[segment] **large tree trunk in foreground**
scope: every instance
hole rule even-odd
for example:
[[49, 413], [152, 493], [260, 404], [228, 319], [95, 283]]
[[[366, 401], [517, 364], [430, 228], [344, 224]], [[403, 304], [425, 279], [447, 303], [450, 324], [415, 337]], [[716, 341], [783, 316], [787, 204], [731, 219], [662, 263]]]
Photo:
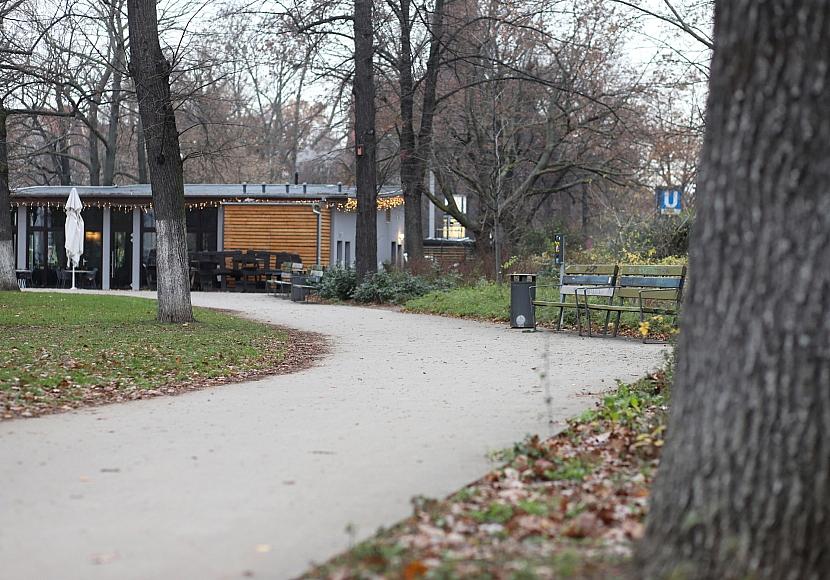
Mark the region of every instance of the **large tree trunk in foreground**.
[[15, 269], [15, 260], [11, 213], [12, 209], [10, 196], [7, 136], [7, 114], [0, 103], [0, 291], [19, 290], [17, 283]]
[[685, 310], [668, 438], [652, 499], [652, 507], [640, 555], [646, 578], [685, 578], [817, 579], [830, 577], [830, 267], [830, 42], [830, 4], [816, 0], [765, 1], [731, 0], [717, 2], [714, 53], [703, 160], [698, 186], [698, 220], [691, 251], [692, 284]]
[[356, 272], [359, 280], [377, 271], [377, 179], [376, 175], [375, 94], [373, 71], [373, 43], [372, 4], [371, 0], [354, 0], [355, 65], [354, 84], [355, 135], [356, 159], [357, 217], [356, 228]]
[[157, 263], [158, 319], [163, 322], [187, 322], [192, 320], [187, 252], [182, 164], [174, 111], [171, 103], [169, 78], [171, 69], [160, 48], [155, 0], [128, 0], [128, 17], [131, 56], [130, 71], [134, 80], [141, 119], [144, 127], [157, 236]]

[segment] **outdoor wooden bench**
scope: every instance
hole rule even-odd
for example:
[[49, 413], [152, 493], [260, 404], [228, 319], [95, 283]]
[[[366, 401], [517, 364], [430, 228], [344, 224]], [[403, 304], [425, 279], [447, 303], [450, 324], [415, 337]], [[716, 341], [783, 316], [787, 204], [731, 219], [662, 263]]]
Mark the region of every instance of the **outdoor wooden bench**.
[[[613, 264], [601, 264], [599, 265], [567, 265], [563, 277], [559, 286], [553, 286], [537, 285], [534, 289], [535, 298], [532, 302], [534, 307], [550, 307], [559, 308], [557, 323], [557, 330], [561, 330], [564, 314], [564, 310], [568, 308], [576, 310], [578, 328], [581, 335], [581, 319], [577, 291], [582, 292], [587, 295], [604, 298], [610, 303], [613, 296], [617, 273], [617, 266]], [[537, 289], [547, 287], [558, 288], [559, 295], [557, 300], [549, 300], [539, 298]], [[568, 300], [569, 296], [572, 300]]]
[[280, 296], [281, 294], [286, 298], [290, 297], [290, 293], [292, 285], [292, 278], [295, 274], [299, 274], [303, 269], [303, 264], [298, 262], [282, 262], [279, 275], [266, 280], [266, 284], [272, 287], [274, 296]]
[[665, 266], [653, 265], [620, 265], [615, 286], [609, 286], [613, 291], [613, 297], [606, 303], [591, 303], [588, 299], [597, 289], [587, 287], [577, 292], [577, 303], [582, 298], [581, 307], [585, 309], [588, 320], [588, 332], [591, 337], [590, 311], [606, 312], [606, 323], [602, 334], [607, 334], [608, 321], [611, 314], [616, 313], [613, 334], [616, 338], [618, 333], [621, 315], [626, 312], [637, 313], [641, 323], [645, 322], [645, 315], [657, 315], [678, 316], [686, 274], [686, 266], [678, 265]]

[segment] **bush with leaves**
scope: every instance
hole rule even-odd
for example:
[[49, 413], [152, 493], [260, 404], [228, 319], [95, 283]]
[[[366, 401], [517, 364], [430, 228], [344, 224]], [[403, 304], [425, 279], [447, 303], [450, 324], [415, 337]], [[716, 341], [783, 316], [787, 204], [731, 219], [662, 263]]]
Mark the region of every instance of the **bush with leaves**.
[[454, 279], [450, 277], [437, 278], [431, 281], [423, 277], [413, 275], [407, 272], [379, 272], [372, 275], [356, 287], [353, 297], [357, 302], [370, 303], [388, 303], [399, 304], [439, 289], [446, 289], [454, 285]]
[[331, 300], [346, 300], [351, 299], [357, 286], [357, 277], [354, 269], [337, 267], [329, 270], [324, 273], [320, 281], [319, 292], [320, 297]]

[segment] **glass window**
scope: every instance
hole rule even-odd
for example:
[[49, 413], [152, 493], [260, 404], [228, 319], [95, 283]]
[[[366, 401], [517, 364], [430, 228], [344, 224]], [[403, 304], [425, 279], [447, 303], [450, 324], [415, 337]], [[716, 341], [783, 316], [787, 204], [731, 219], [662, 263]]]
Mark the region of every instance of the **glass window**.
[[[466, 238], [466, 228], [452, 216], [445, 213], [442, 231], [442, 237], [448, 239], [457, 239]], [[454, 195], [453, 197], [458, 208], [461, 212], [466, 213], [466, 196], [462, 195]]]
[[47, 208], [41, 207], [30, 207], [28, 211], [29, 223], [29, 227], [36, 227], [43, 228], [46, 224], [46, 214]]
[[218, 208], [206, 208], [202, 209], [189, 209], [186, 216], [187, 238], [188, 251], [216, 251], [217, 247], [217, 236]]
[[142, 229], [155, 229], [155, 222], [154, 211], [151, 209], [141, 213], [142, 217]]
[[147, 263], [154, 263], [156, 254], [156, 232], [142, 232], [142, 262]]

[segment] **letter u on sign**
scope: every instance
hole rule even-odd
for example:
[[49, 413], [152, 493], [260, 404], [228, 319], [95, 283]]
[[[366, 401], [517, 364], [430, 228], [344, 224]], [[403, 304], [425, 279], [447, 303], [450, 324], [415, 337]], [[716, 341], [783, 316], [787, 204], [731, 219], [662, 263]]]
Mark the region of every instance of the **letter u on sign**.
[[661, 189], [657, 189], [657, 198], [659, 211], [664, 214], [674, 214], [679, 213], [682, 209], [682, 189]]

